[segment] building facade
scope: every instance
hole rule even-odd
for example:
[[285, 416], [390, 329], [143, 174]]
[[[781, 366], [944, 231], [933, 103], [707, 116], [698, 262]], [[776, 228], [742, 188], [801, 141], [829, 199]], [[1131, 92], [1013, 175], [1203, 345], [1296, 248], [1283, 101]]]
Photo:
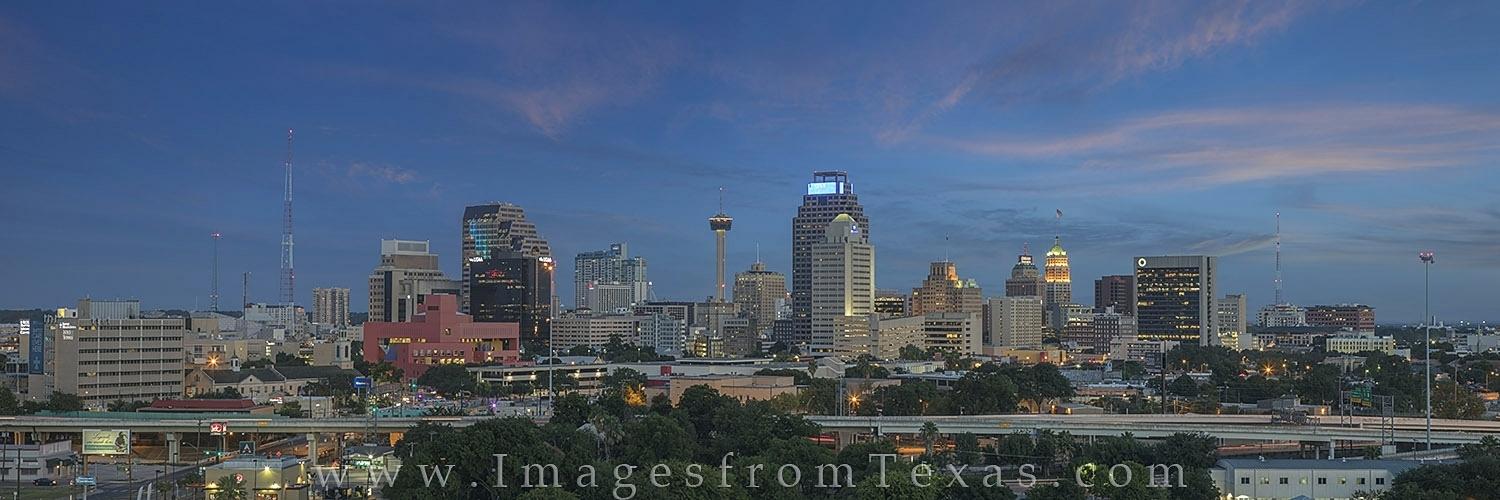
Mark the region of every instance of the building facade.
[[959, 277], [954, 263], [950, 261], [939, 261], [931, 263], [928, 275], [921, 286], [912, 290], [909, 301], [911, 315], [945, 312], [956, 312], [976, 314], [982, 313], [983, 297], [982, 289], [972, 280], [965, 281]]
[[789, 298], [786, 287], [785, 276], [780, 273], [767, 270], [763, 262], [755, 262], [749, 270], [735, 274], [732, 301], [749, 321], [750, 329], [758, 335], [770, 333], [776, 320], [780, 318], [779, 312]]
[[1215, 294], [1217, 283], [1217, 257], [1200, 256], [1167, 256], [1137, 257], [1134, 262], [1136, 287], [1132, 299], [1136, 306], [1139, 336], [1142, 341], [1175, 341], [1206, 345], [1212, 342]]
[[1112, 307], [1115, 311], [1133, 316], [1135, 313], [1134, 304], [1131, 300], [1132, 291], [1135, 287], [1133, 275], [1107, 275], [1095, 280], [1095, 298], [1094, 306], [1097, 311], [1103, 311]]
[[1010, 297], [1041, 297], [1045, 298], [1045, 281], [1028, 250], [1024, 249], [1017, 259], [1017, 263], [1012, 268], [1010, 278], [1006, 280], [1005, 296]]
[[553, 341], [553, 348], [562, 351], [576, 347], [585, 347], [601, 353], [612, 337], [616, 337], [625, 344], [633, 344], [638, 342], [640, 325], [642, 317], [631, 315], [620, 315], [597, 313], [576, 313], [564, 314], [553, 321], [551, 334]]
[[[513, 204], [499, 202], [466, 207], [461, 224], [462, 252], [460, 282], [461, 286], [460, 303], [464, 313], [469, 313], [470, 302], [467, 298], [471, 284], [471, 266], [473, 262], [491, 259], [498, 254], [512, 254], [527, 257], [552, 259], [549, 243], [540, 236], [534, 224], [527, 219], [523, 208]], [[548, 302], [552, 302], [549, 295]]]
[[1217, 344], [1231, 349], [1240, 350], [1249, 348], [1252, 343], [1248, 330], [1248, 307], [1246, 295], [1240, 294], [1228, 294], [1216, 300], [1215, 309], [1215, 335], [1217, 339]]
[[1306, 318], [1307, 310], [1297, 305], [1284, 304], [1272, 304], [1264, 306], [1257, 313], [1257, 325], [1263, 327], [1301, 327], [1308, 326]]
[[846, 215], [858, 225], [865, 241], [869, 242], [870, 226], [846, 173], [842, 171], [821, 171], [813, 173], [813, 181], [809, 183], [796, 216], [792, 219], [792, 284], [791, 288], [792, 306], [792, 342], [805, 350], [806, 345], [812, 342], [813, 320], [813, 281], [814, 261], [813, 248], [824, 241], [826, 228], [839, 215]]
[[321, 325], [340, 326], [346, 326], [350, 323], [349, 318], [349, 311], [350, 289], [346, 288], [314, 288], [313, 293], [314, 306], [313, 313], [313, 322]]
[[576, 255], [574, 271], [575, 297], [575, 308], [587, 308], [597, 312], [613, 313], [646, 301], [649, 297], [649, 281], [647, 277], [647, 263], [643, 257], [630, 257], [627, 243], [613, 243], [608, 250], [581, 253]]
[[[55, 317], [49, 327], [48, 356], [50, 360], [46, 388], [52, 391], [77, 394], [87, 407], [98, 409], [115, 400], [134, 401], [180, 398], [183, 393], [184, 375], [184, 338], [191, 334], [185, 318], [142, 318], [138, 301], [104, 301], [81, 299], [75, 315], [65, 314]], [[48, 396], [33, 390], [31, 396], [39, 398]]]
[[1068, 254], [1060, 244], [1060, 237], [1055, 239], [1054, 244], [1045, 255], [1044, 274], [1044, 284], [1045, 300], [1049, 308], [1057, 308], [1064, 304], [1072, 304], [1071, 274]]
[[1044, 336], [1042, 319], [1043, 315], [1042, 298], [1037, 296], [1009, 296], [1005, 297], [993, 297], [988, 300], [987, 317], [990, 341], [987, 347], [996, 348], [1036, 347], [1041, 345]]
[[806, 352], [815, 356], [833, 354], [835, 339], [850, 332], [868, 331], [867, 317], [873, 313], [875, 282], [875, 251], [860, 223], [848, 214], [840, 214], [826, 225], [823, 241], [810, 247], [811, 265], [810, 275], [811, 321], [812, 331]]
[[518, 254], [499, 254], [470, 263], [469, 310], [475, 322], [516, 323], [519, 327], [522, 341], [543, 344], [549, 342], [550, 328], [553, 318], [552, 283], [554, 267], [551, 257], [534, 257]]
[[885, 290], [877, 290], [876, 292], [874, 308], [877, 315], [882, 318], [887, 318], [904, 317], [909, 316], [908, 297], [900, 292]]
[[429, 241], [399, 240], [382, 240], [380, 262], [369, 277], [369, 315], [367, 321], [376, 322], [408, 322], [418, 311], [424, 296], [437, 293], [458, 294], [462, 288], [458, 282], [448, 279], [440, 269], [438, 255], [430, 252]]
[[363, 357], [369, 363], [389, 362], [400, 368], [407, 379], [415, 379], [432, 366], [442, 364], [513, 363], [519, 360], [520, 335], [518, 323], [481, 323], [458, 311], [457, 296], [437, 293], [428, 297], [421, 311], [409, 322], [366, 322], [363, 331]]
[[1374, 332], [1376, 327], [1375, 312], [1372, 307], [1361, 304], [1340, 304], [1338, 305], [1321, 305], [1311, 306], [1306, 309], [1305, 319], [1307, 326], [1320, 327], [1329, 327], [1352, 330], [1358, 332]]

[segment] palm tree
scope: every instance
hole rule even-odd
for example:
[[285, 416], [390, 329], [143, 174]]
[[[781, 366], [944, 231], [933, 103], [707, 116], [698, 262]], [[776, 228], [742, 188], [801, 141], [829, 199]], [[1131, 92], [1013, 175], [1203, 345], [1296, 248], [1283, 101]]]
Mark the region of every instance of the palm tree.
[[929, 457], [933, 454], [934, 445], [939, 435], [939, 429], [933, 422], [929, 421], [924, 423], [919, 432], [919, 435], [924, 442], [926, 453]]
[[212, 500], [247, 500], [248, 497], [244, 488], [244, 481], [238, 480], [232, 475], [226, 475], [214, 483], [216, 490], [208, 497]]

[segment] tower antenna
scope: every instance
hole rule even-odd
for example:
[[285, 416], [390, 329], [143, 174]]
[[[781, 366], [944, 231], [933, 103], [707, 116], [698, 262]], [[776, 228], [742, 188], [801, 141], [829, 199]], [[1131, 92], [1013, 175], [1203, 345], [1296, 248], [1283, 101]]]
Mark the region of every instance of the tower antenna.
[[246, 317], [247, 308], [249, 303], [248, 296], [248, 290], [251, 273], [247, 271], [242, 273], [242, 296], [240, 312], [241, 314], [238, 322], [238, 328], [242, 336], [246, 333], [247, 322]]
[[286, 158], [284, 162], [285, 175], [284, 188], [283, 235], [282, 242], [280, 286], [280, 299], [283, 304], [290, 305], [295, 302], [295, 280], [293, 250], [293, 186], [292, 182], [293, 136], [293, 130], [289, 129], [287, 135], [287, 145]]
[[1276, 211], [1275, 257], [1274, 295], [1275, 304], [1279, 305], [1284, 303], [1283, 298], [1281, 258], [1281, 241], [1280, 214]]
[[212, 272], [210, 302], [210, 310], [214, 312], [219, 311], [219, 300], [220, 296], [219, 287], [219, 242], [221, 235], [218, 231], [211, 234], [212, 240]]

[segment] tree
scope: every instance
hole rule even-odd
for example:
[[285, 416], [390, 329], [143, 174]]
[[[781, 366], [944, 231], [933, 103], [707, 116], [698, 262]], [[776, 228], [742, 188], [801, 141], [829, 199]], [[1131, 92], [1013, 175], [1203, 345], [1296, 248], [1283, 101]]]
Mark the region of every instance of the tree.
[[584, 424], [592, 414], [592, 407], [586, 396], [578, 394], [564, 394], [553, 401], [551, 422], [567, 426], [571, 428], [576, 428]]
[[567, 491], [554, 488], [535, 488], [517, 497], [518, 500], [577, 500], [581, 497], [573, 493]]
[[1450, 380], [1433, 383], [1432, 392], [1432, 401], [1434, 416], [1438, 418], [1455, 419], [1479, 419], [1486, 410], [1483, 401], [1468, 389], [1459, 387], [1455, 382]]
[[917, 346], [913, 345], [908, 345], [899, 349], [898, 357], [903, 360], [924, 361], [933, 359], [932, 358], [931, 354]]
[[247, 500], [248, 496], [244, 488], [244, 480], [238, 480], [232, 475], [226, 475], [214, 483], [216, 489], [208, 496], [212, 500]]
[[432, 388], [440, 393], [451, 395], [466, 391], [472, 391], [476, 385], [476, 381], [473, 375], [461, 365], [451, 364], [441, 364], [428, 368], [417, 380], [418, 384]]
[[564, 354], [567, 356], [593, 356], [594, 354], [592, 349], [585, 345], [576, 345], [569, 348]]
[[21, 414], [21, 406], [18, 399], [12, 391], [7, 387], [0, 387], [0, 415], [11, 416]]
[[1303, 401], [1327, 404], [1335, 402], [1339, 399], [1339, 394], [1341, 387], [1341, 377], [1339, 368], [1331, 365], [1319, 364], [1311, 368], [1294, 383], [1298, 395]]
[[308, 366], [308, 363], [301, 357], [282, 352], [278, 352], [275, 356], [274, 363], [275, 366]]
[[919, 432], [919, 436], [922, 440], [926, 451], [926, 455], [932, 456], [934, 451], [934, 445], [939, 436], [939, 428], [932, 422], [928, 421], [923, 424]]
[[294, 418], [301, 417], [303, 411], [299, 401], [291, 401], [282, 404], [276, 411], [277, 414]]
[[376, 383], [398, 383], [404, 376], [404, 371], [388, 362], [383, 361], [367, 366], [364, 373], [373, 378]]
[[1121, 367], [1121, 377], [1125, 380], [1137, 380], [1141, 379], [1147, 374], [1143, 363], [1136, 361], [1125, 361]]
[[113, 412], [132, 412], [145, 407], [150, 406], [150, 403], [142, 401], [125, 401], [121, 399], [117, 399], [106, 404], [106, 410]]
[[84, 410], [84, 405], [81, 399], [76, 394], [63, 392], [53, 392], [49, 397], [44, 408], [48, 410], [56, 412], [75, 412]]
[[628, 387], [633, 388], [644, 386], [647, 381], [647, 376], [639, 371], [628, 368], [620, 368], [608, 374], [603, 378], [602, 383], [603, 387], [611, 389], [621, 390]]
[[1168, 387], [1168, 392], [1173, 395], [1190, 398], [1195, 397], [1199, 394], [1200, 389], [1197, 383], [1187, 374], [1183, 374], [1171, 382]]
[[965, 432], [954, 436], [955, 458], [959, 464], [978, 465], [982, 463], [984, 458], [982, 454], [977, 436], [972, 433]]

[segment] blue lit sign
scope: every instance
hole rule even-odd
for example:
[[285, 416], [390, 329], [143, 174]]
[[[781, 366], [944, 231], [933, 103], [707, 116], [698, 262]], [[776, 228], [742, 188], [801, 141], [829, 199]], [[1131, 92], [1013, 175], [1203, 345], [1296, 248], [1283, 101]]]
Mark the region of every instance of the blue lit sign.
[[814, 182], [808, 184], [807, 195], [833, 194], [841, 194], [843, 191], [842, 183], [836, 182]]

